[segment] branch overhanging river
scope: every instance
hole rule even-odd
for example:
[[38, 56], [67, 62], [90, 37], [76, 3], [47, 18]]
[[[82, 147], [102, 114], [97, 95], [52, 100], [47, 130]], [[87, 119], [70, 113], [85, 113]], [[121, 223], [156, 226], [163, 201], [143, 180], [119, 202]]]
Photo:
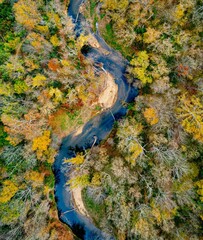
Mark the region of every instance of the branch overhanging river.
[[[60, 220], [69, 226], [75, 235], [81, 239], [88, 240], [111, 240], [116, 239], [108, 233], [103, 232], [95, 226], [91, 220], [78, 212], [74, 207], [74, 203], [71, 194], [70, 187], [66, 184], [69, 179], [69, 177], [71, 170], [71, 164], [69, 163], [64, 164], [64, 158], [69, 159], [75, 156], [75, 149], [84, 150], [92, 147], [92, 145], [97, 145], [108, 136], [112, 129], [114, 122], [126, 114], [127, 110], [123, 103], [126, 102], [132, 102], [137, 95], [137, 90], [128, 84], [124, 75], [128, 62], [116, 51], [110, 48], [105, 42], [100, 35], [99, 32], [93, 33], [86, 22], [83, 16], [79, 12], [80, 5], [82, 4], [83, 0], [71, 0], [69, 5], [68, 12], [69, 16], [71, 16], [75, 25], [76, 36], [79, 36], [84, 29], [93, 35], [100, 45], [99, 49], [91, 47], [89, 48], [87, 53], [85, 53], [85, 57], [93, 59], [95, 63], [101, 63], [104, 70], [108, 72], [113, 76], [118, 87], [118, 96], [116, 101], [113, 106], [93, 118], [85, 124], [81, 133], [77, 135], [73, 133], [64, 138], [61, 145], [53, 167], [56, 181], [55, 182], [55, 196]], [[110, 52], [106, 56], [101, 49]]]

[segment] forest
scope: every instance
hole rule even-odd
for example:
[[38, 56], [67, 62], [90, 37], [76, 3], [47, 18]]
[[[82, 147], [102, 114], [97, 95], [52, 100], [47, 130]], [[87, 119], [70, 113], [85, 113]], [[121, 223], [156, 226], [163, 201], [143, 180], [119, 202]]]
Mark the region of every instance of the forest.
[[[94, 32], [98, 31], [108, 45], [120, 53], [129, 62], [125, 74], [129, 84], [138, 89], [139, 94], [132, 103], [123, 103], [128, 109], [126, 116], [116, 121], [110, 135], [99, 144], [80, 152], [70, 160], [73, 169], [70, 180], [66, 183], [73, 189], [80, 187], [82, 191], [82, 199], [85, 207], [94, 224], [101, 230], [113, 234], [117, 240], [202, 240], [203, 232], [203, 76], [202, 72], [203, 2], [198, 0], [86, 0], [81, 4], [80, 11]], [[74, 30], [74, 24], [67, 12], [69, 0], [0, 0], [0, 178], [0, 240], [67, 240], [78, 239], [72, 234], [71, 229], [59, 220], [56, 201], [54, 195], [55, 178], [52, 169], [53, 164], [63, 138], [75, 130], [79, 131], [83, 125], [95, 116], [106, 110], [98, 97], [105, 91], [105, 81], [104, 69], [95, 67], [95, 63], [83, 55], [84, 47], [97, 45], [91, 34], [83, 32], [78, 38]]]

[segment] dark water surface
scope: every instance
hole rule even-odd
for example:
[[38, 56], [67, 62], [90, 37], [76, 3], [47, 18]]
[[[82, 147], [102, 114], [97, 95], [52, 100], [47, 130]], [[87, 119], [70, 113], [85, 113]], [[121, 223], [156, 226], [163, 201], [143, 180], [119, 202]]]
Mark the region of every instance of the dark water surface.
[[109, 47], [98, 33], [93, 33], [88, 28], [84, 18], [81, 14], [78, 14], [79, 7], [83, 0], [71, 0], [69, 6], [68, 13], [72, 18], [75, 23], [75, 27], [76, 35], [79, 36], [84, 29], [95, 36], [103, 49], [109, 51], [109, 55], [105, 55], [97, 49], [92, 48], [88, 48], [88, 52], [85, 50], [85, 56], [94, 60], [95, 63], [102, 63], [105, 70], [113, 75], [118, 86], [118, 96], [117, 100], [112, 108], [103, 112], [86, 123], [81, 134], [80, 134], [75, 137], [73, 133], [64, 138], [53, 166], [56, 181], [55, 186], [55, 196], [60, 220], [70, 227], [75, 235], [84, 240], [112, 240], [116, 238], [107, 234], [98, 229], [90, 220], [77, 212], [74, 207], [69, 186], [65, 185], [68, 180], [71, 169], [71, 164], [67, 163], [63, 165], [63, 159], [71, 158], [75, 156], [74, 148], [83, 149], [87, 149], [91, 147], [94, 141], [96, 135], [97, 139], [96, 144], [97, 144], [108, 136], [112, 129], [114, 122], [126, 114], [127, 110], [122, 104], [124, 102], [132, 102], [137, 95], [137, 90], [129, 85], [124, 75], [127, 64], [127, 61], [117, 52]]

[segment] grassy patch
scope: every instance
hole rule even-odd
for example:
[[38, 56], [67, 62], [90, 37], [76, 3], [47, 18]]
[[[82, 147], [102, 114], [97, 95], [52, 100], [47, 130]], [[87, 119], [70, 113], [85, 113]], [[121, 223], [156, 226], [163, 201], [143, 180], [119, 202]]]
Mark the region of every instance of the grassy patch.
[[107, 43], [113, 48], [116, 50], [120, 51], [122, 55], [126, 58], [127, 58], [132, 55], [131, 51], [132, 51], [129, 47], [125, 47], [123, 43], [123, 45], [119, 44], [117, 40], [116, 39], [115, 33], [114, 32], [112, 23], [110, 22], [111, 23], [107, 23], [105, 29], [103, 31], [102, 36]]
[[96, 26], [97, 21], [98, 23], [98, 18], [95, 14], [93, 22], [93, 30], [95, 33], [97, 29]]
[[97, 4], [97, 2], [93, 0], [90, 0], [90, 12], [91, 18], [93, 16], [95, 12], [95, 8]]
[[103, 108], [99, 105], [96, 105], [95, 108], [96, 111], [101, 111], [102, 109]]
[[113, 47], [117, 50], [121, 51], [122, 50], [121, 46], [117, 43], [115, 39], [115, 35], [113, 29], [111, 21], [110, 23], [106, 24], [106, 27], [104, 35], [103, 35], [106, 41]]
[[99, 225], [99, 223], [102, 218], [104, 218], [105, 214], [105, 206], [102, 204], [98, 204], [94, 202], [94, 199], [93, 199], [87, 195], [86, 189], [85, 188], [82, 192], [82, 196], [83, 198], [84, 204], [88, 212], [95, 222], [98, 227]]
[[6, 140], [6, 138], [8, 135], [4, 130], [3, 126], [1, 124], [0, 126], [0, 147], [2, 147], [8, 145], [9, 145], [9, 141]]
[[54, 188], [55, 180], [55, 178], [53, 174], [51, 172], [51, 175], [46, 176], [44, 180], [44, 184], [48, 186], [50, 187], [48, 188]]

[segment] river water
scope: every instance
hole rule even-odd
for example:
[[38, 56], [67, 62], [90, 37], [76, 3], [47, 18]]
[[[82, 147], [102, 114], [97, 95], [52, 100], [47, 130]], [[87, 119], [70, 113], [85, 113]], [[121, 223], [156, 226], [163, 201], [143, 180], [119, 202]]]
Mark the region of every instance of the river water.
[[109, 55], [102, 54], [103, 51], [89, 47], [87, 52], [85, 53], [85, 57], [93, 59], [95, 63], [102, 63], [105, 70], [112, 74], [118, 87], [118, 97], [113, 107], [110, 109], [103, 112], [99, 115], [94, 117], [84, 125], [82, 133], [74, 137], [74, 133], [72, 133], [63, 139], [63, 140], [53, 166], [55, 177], [55, 196], [60, 220], [70, 227], [75, 235], [81, 239], [88, 240], [113, 240], [115, 237], [98, 229], [91, 220], [74, 210], [74, 206], [69, 186], [65, 184], [69, 179], [71, 168], [71, 164], [69, 163], [63, 164], [63, 158], [69, 159], [75, 156], [75, 148], [83, 150], [91, 147], [95, 139], [95, 135], [97, 138], [96, 145], [100, 143], [101, 140], [107, 138], [113, 127], [115, 120], [119, 119], [126, 114], [127, 110], [123, 103], [126, 102], [132, 102], [137, 95], [137, 90], [129, 85], [124, 75], [128, 62], [121, 55], [121, 54], [109, 47], [102, 38], [98, 32], [94, 33], [88, 28], [84, 18], [81, 14], [78, 14], [80, 5], [83, 1], [81, 0], [71, 0], [68, 11], [69, 16], [71, 16], [75, 25], [76, 36], [79, 36], [84, 29], [95, 36], [101, 47], [109, 52]]

